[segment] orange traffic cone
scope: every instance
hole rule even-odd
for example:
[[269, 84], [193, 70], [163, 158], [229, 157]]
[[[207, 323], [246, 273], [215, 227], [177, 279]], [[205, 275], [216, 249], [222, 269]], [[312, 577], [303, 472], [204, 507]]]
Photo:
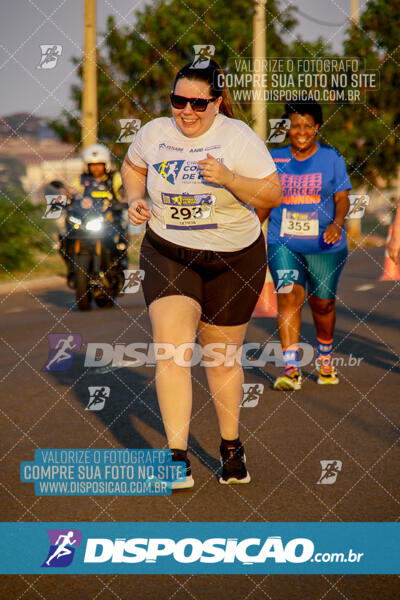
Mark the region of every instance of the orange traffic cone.
[[269, 270], [267, 267], [266, 277], [264, 285], [252, 315], [254, 317], [264, 317], [277, 318], [277, 296], [275, 292], [275, 287]]
[[[400, 269], [399, 265], [394, 262], [389, 256], [387, 250], [385, 250], [384, 262], [383, 271], [379, 281], [400, 281]], [[392, 225], [390, 225], [388, 231], [388, 236], [386, 242], [388, 243], [391, 237], [392, 233]]]

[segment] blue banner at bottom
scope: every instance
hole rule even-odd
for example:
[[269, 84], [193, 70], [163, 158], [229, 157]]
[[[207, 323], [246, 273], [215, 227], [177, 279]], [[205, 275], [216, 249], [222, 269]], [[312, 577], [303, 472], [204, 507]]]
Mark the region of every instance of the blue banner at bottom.
[[71, 523], [3, 522], [0, 526], [0, 573], [7, 574], [249, 574], [400, 574], [400, 523], [332, 523], [198, 522], [192, 523], [136, 522], [75, 522]]

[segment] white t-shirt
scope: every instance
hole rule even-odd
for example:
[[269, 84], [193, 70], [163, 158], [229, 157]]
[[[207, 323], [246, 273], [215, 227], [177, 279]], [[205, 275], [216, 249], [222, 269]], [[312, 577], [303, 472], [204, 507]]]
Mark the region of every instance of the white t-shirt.
[[264, 143], [244, 122], [218, 114], [209, 129], [203, 134], [194, 138], [187, 137], [178, 128], [173, 118], [161, 117], [149, 122], [139, 130], [128, 150], [127, 158], [130, 163], [147, 169], [147, 190], [152, 202], [152, 215], [148, 224], [159, 236], [173, 243], [196, 249], [223, 251], [236, 251], [251, 245], [260, 235], [259, 220], [253, 208], [242, 202], [225, 187], [205, 182], [199, 173], [197, 161], [207, 158], [207, 152], [225, 164], [234, 173], [252, 178], [262, 179], [276, 171], [275, 165]]

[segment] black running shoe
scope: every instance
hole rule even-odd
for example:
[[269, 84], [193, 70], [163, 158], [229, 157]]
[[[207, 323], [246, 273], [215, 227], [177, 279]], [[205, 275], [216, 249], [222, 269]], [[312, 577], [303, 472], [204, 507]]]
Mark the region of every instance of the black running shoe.
[[186, 479], [183, 481], [176, 481], [172, 482], [172, 490], [191, 488], [194, 484], [194, 480], [191, 473], [191, 467], [189, 459], [187, 457], [187, 451], [179, 449], [171, 449], [172, 455], [172, 460], [177, 461], [186, 462]]
[[225, 446], [221, 444], [220, 449], [220, 459], [222, 467], [222, 474], [219, 479], [220, 484], [240, 484], [249, 483], [251, 479], [246, 467], [246, 458], [244, 452], [244, 448], [240, 442], [237, 444], [232, 444], [232, 446]]

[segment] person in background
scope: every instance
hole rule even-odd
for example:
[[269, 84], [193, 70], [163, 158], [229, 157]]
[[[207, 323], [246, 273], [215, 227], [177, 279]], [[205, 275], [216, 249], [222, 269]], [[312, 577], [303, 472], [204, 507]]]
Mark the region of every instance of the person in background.
[[[70, 205], [74, 202], [81, 202], [85, 206], [89, 208], [94, 198], [100, 199], [112, 209], [114, 227], [121, 240], [125, 243], [126, 249], [121, 251], [124, 255], [126, 266], [128, 265], [127, 255], [128, 237], [127, 224], [124, 219], [123, 212], [128, 206], [124, 194], [120, 172], [111, 169], [111, 159], [109, 150], [102, 144], [93, 144], [83, 150], [82, 157], [85, 167], [84, 172], [72, 181], [70, 185], [64, 187], [65, 191], [69, 198]], [[61, 253], [67, 265], [68, 272], [67, 277], [69, 284], [73, 286], [73, 266], [66, 249], [67, 240], [64, 236], [61, 240]]]
[[276, 287], [278, 303], [278, 327], [284, 360], [284, 370], [274, 383], [274, 390], [300, 390], [302, 385], [298, 345], [300, 340], [301, 310], [306, 298], [305, 289], [308, 288], [308, 301], [312, 311], [317, 335], [317, 364], [319, 384], [338, 384], [339, 380], [332, 362], [333, 340], [336, 314], [335, 303], [338, 281], [348, 255], [344, 221], [349, 208], [348, 192], [351, 187], [343, 158], [335, 148], [319, 143], [316, 138], [323, 121], [321, 107], [317, 102], [293, 102], [286, 104], [284, 118], [290, 120], [289, 136], [290, 144], [270, 151], [277, 167], [283, 191], [283, 200], [281, 206], [266, 210], [255, 209], [262, 223], [270, 215], [267, 239], [268, 264]]
[[398, 258], [400, 251], [400, 202], [399, 200], [397, 207], [396, 213], [394, 221], [392, 225], [392, 229], [390, 237], [387, 242], [386, 246], [387, 252], [390, 258], [397, 264], [399, 264]]

